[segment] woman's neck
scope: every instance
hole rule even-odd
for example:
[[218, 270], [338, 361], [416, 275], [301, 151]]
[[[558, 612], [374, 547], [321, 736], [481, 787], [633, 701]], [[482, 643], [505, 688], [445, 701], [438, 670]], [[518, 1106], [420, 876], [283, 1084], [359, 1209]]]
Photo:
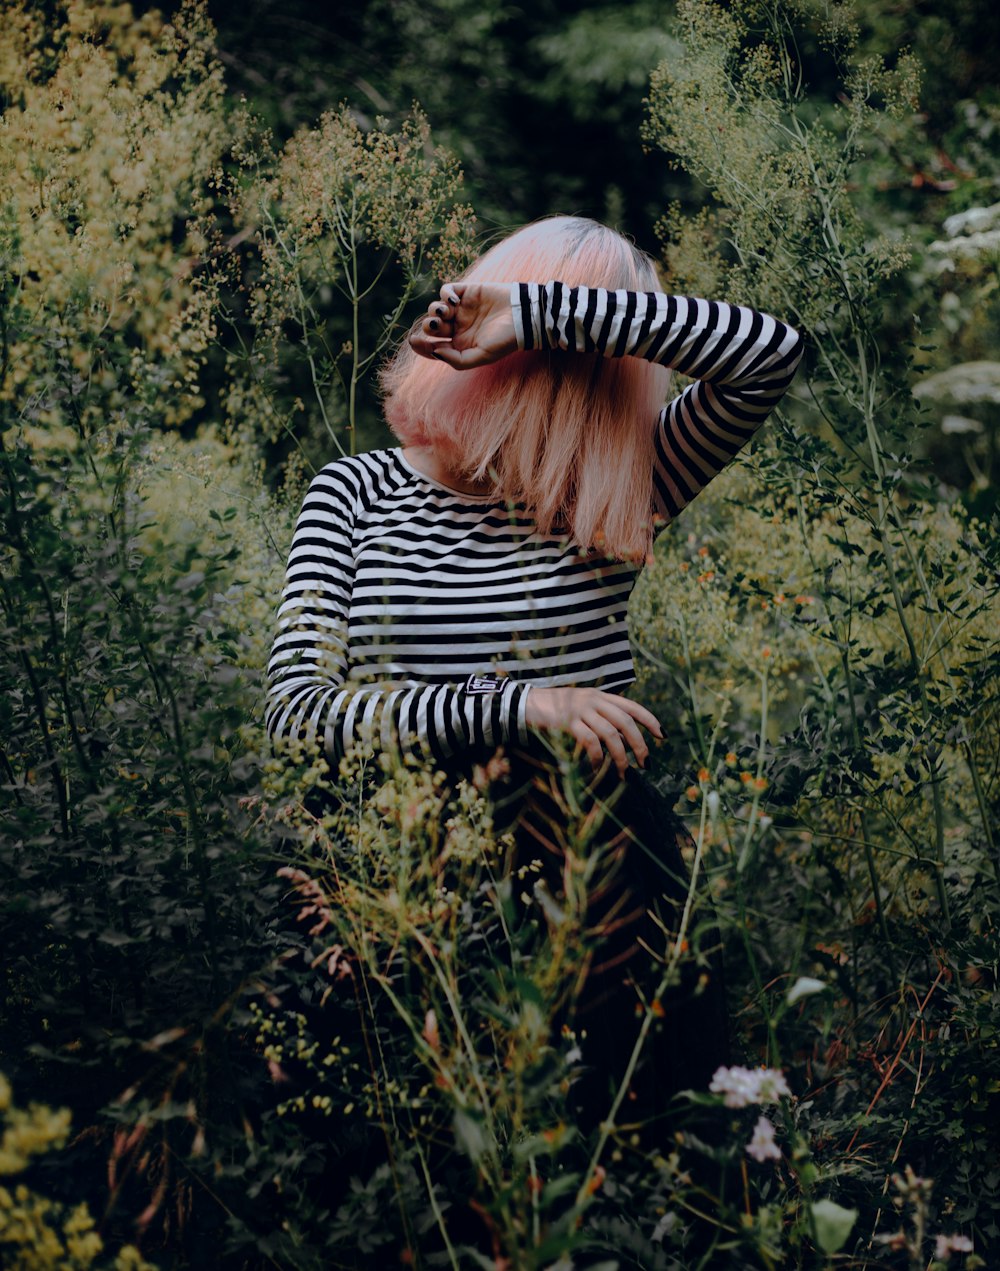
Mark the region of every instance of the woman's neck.
[[402, 454], [410, 465], [425, 476], [438, 483], [460, 492], [477, 496], [490, 494], [493, 488], [491, 481], [487, 478], [475, 481], [454, 470], [442, 456], [430, 446], [409, 446], [402, 449]]

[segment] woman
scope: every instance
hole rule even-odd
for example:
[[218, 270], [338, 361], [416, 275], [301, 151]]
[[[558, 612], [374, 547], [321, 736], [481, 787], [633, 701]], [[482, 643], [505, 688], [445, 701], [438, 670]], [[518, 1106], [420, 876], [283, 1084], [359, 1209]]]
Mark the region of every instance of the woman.
[[[614, 809], [603, 847], [611, 863], [592, 909], [607, 936], [576, 1007], [589, 1035], [583, 1054], [597, 1073], [613, 1081], [621, 1076], [635, 1033], [636, 995], [657, 979], [642, 949], [658, 928], [657, 903], [676, 903], [684, 885], [670, 807], [634, 772], [648, 761], [647, 735], [662, 736], [655, 716], [620, 693], [635, 679], [625, 620], [628, 598], [655, 536], [743, 446], [787, 389], [801, 354], [801, 339], [788, 325], [747, 308], [661, 294], [653, 262], [613, 230], [581, 218], [557, 217], [528, 226], [499, 243], [442, 292], [383, 373], [386, 417], [403, 446], [333, 461], [313, 480], [296, 528], [270, 668], [268, 721], [273, 737], [320, 745], [332, 762], [359, 745], [395, 748], [458, 773], [504, 746], [514, 763], [512, 808], [525, 851], [548, 839], [551, 880], [559, 885], [551, 807], [544, 806], [545, 735], [567, 736], [593, 767], [592, 795]], [[651, 1112], [691, 1073], [704, 1082], [723, 1046], [718, 997], [701, 1066], [684, 1063], [675, 1017], [647, 1065], [644, 1103]], [[672, 368], [695, 381], [662, 410]]]

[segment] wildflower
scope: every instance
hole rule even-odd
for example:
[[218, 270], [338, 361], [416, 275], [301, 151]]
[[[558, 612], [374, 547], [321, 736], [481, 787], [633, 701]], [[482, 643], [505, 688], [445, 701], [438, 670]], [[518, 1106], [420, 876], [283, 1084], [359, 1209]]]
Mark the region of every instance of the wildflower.
[[434, 1053], [440, 1053], [440, 1040], [437, 1020], [435, 1010], [429, 1009], [426, 1014], [424, 1027], [422, 1035]]
[[606, 1178], [606, 1171], [603, 1166], [598, 1165], [595, 1169], [593, 1175], [587, 1185], [587, 1190], [588, 1194], [593, 1195], [600, 1189]]
[[697, 778], [700, 783], [707, 783], [710, 779], [710, 774], [708, 769], [702, 766], [698, 771]]
[[724, 1105], [731, 1108], [742, 1108], [754, 1104], [777, 1103], [782, 1096], [790, 1096], [791, 1092], [781, 1070], [762, 1067], [751, 1069], [742, 1066], [718, 1067], [709, 1086], [711, 1092], [724, 1094]]
[[735, 766], [737, 762], [737, 755], [733, 752], [726, 752], [725, 759], [725, 763], [729, 766]]
[[922, 1194], [928, 1197], [933, 1187], [933, 1180], [916, 1175], [911, 1166], [906, 1165], [903, 1176], [897, 1173], [892, 1175], [892, 1182], [896, 1189], [908, 1200]]
[[761, 1163], [770, 1160], [780, 1160], [781, 1152], [775, 1141], [775, 1133], [773, 1125], [766, 1117], [760, 1116], [756, 1123], [752, 1137], [745, 1150], [752, 1158]]
[[803, 976], [798, 978], [789, 990], [786, 996], [787, 1005], [792, 1005], [802, 998], [814, 995], [827, 989], [827, 984], [823, 981], [810, 977]]
[[952, 1252], [972, 1252], [973, 1248], [972, 1242], [968, 1237], [961, 1235], [944, 1235], [938, 1234], [935, 1239], [935, 1260], [948, 1262]]

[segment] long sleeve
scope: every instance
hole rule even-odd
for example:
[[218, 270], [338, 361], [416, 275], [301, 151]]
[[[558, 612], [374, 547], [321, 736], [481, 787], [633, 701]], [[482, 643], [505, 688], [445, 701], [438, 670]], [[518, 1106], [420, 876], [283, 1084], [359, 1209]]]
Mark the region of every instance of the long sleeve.
[[696, 380], [660, 412], [655, 440], [654, 499], [656, 510], [668, 522], [727, 465], [769, 415], [790, 385], [803, 352], [802, 336], [786, 323], [747, 307], [661, 293], [564, 286], [560, 281], [544, 284], [513, 284], [511, 298], [519, 346], [525, 349], [548, 348], [597, 353], [607, 357], [638, 356], [676, 370]]
[[462, 684], [404, 682], [387, 684], [370, 682], [378, 668], [368, 669], [366, 681], [349, 674], [349, 619], [354, 576], [353, 532], [361, 490], [349, 466], [337, 461], [323, 469], [310, 485], [295, 529], [269, 665], [266, 720], [269, 733], [276, 742], [298, 740], [311, 750], [321, 747], [331, 763], [358, 746], [372, 745], [378, 749], [398, 748], [401, 753], [438, 759], [469, 749], [491, 750], [507, 741], [525, 741], [524, 706], [528, 686], [511, 679], [498, 682], [462, 676]]

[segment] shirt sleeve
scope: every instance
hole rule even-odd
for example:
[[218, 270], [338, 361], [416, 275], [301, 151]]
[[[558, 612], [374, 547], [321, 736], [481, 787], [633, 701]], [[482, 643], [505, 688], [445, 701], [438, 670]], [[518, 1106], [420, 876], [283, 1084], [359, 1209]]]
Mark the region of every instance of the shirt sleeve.
[[298, 741], [311, 751], [321, 750], [332, 764], [356, 748], [397, 749], [401, 754], [440, 760], [469, 749], [489, 751], [507, 742], [526, 742], [525, 707], [529, 686], [509, 678], [473, 677], [461, 684], [431, 684], [408, 681], [372, 684], [352, 674], [348, 650], [348, 621], [354, 574], [353, 534], [357, 510], [357, 492], [339, 461], [324, 468], [310, 484], [294, 532], [269, 666], [265, 719], [271, 739], [279, 744]]
[[513, 283], [511, 297], [519, 348], [595, 352], [605, 357], [638, 356], [676, 370], [696, 380], [660, 412], [655, 439], [654, 509], [668, 522], [736, 455], [771, 412], [789, 387], [803, 352], [802, 336], [786, 323], [748, 307], [662, 293], [565, 286], [555, 281], [544, 284]]

